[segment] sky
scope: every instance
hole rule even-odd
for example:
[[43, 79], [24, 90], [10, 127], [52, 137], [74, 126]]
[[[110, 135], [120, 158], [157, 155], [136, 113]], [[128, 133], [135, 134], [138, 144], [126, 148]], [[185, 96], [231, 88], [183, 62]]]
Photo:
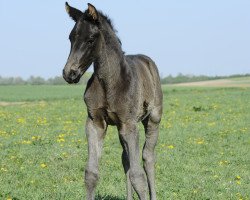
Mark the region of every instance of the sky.
[[[250, 73], [250, 0], [244, 0], [161, 0], [139, 0], [135, 1], [93, 0], [86, 1], [78, 0], [68, 0], [70, 5], [84, 11], [88, 2], [93, 4], [97, 9], [101, 10], [111, 18], [122, 42], [123, 50], [128, 54], [145, 54], [151, 57], [157, 64], [162, 77], [170, 74], [174, 76], [180, 73], [198, 75], [226, 75]], [[52, 1], [24, 0], [20, 1], [8, 0], [0, 0], [0, 77], [17, 76], [27, 78], [32, 75], [47, 78], [60, 75], [65, 64], [70, 50], [70, 44], [68, 36], [74, 24], [65, 11], [65, 1], [58, 0]]]

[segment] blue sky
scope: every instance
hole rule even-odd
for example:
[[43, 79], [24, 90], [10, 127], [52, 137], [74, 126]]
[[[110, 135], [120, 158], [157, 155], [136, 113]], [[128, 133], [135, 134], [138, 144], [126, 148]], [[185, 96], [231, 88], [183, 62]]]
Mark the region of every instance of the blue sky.
[[[123, 50], [128, 54], [142, 53], [150, 56], [157, 64], [161, 75], [165, 76], [170, 74], [175, 75], [179, 73], [187, 74], [224, 75], [250, 73], [250, 0], [210, 0], [205, 1], [195, 0], [157, 1], [149, 0], [145, 1], [139, 0], [135, 1], [93, 0], [89, 1], [69, 0], [69, 4], [83, 10], [87, 8], [87, 2], [92, 3], [98, 9], [109, 15], [113, 22], [123, 45]], [[1, 26], [0, 37], [0, 76], [19, 76], [26, 78], [32, 75], [41, 76], [47, 78], [60, 75], [66, 61], [70, 48], [68, 36], [74, 24], [65, 11], [64, 5], [65, 1], [51, 1], [47, 0], [39, 1], [24, 0], [20, 1], [8, 0], [0, 0], [0, 22]]]

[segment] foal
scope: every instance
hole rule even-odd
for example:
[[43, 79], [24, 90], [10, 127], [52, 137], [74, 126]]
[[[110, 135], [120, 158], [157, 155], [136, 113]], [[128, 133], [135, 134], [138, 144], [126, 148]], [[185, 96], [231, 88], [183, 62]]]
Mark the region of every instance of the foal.
[[[159, 75], [155, 63], [148, 57], [144, 55], [125, 55], [121, 47], [121, 43], [117, 36], [110, 20], [92, 5], [88, 3], [88, 8], [84, 13], [72, 7], [66, 2], [66, 10], [70, 17], [75, 21], [75, 25], [69, 36], [71, 47], [70, 53], [66, 64], [63, 70], [63, 77], [69, 83], [77, 83], [81, 77], [91, 64], [94, 63], [94, 73], [88, 82], [84, 97], [88, 112], [88, 116], [86, 124], [86, 132], [88, 143], [88, 159], [85, 171], [85, 182], [88, 200], [94, 200], [96, 194], [94, 194], [98, 179], [98, 164], [101, 153], [102, 146], [108, 125], [116, 125], [118, 130], [120, 142], [123, 148], [122, 161], [127, 180], [127, 199], [132, 200], [133, 188], [141, 200], [146, 200], [148, 187], [151, 200], [156, 200], [154, 163], [155, 157], [154, 151], [158, 136], [158, 129], [162, 113], [162, 94]], [[140, 164], [139, 153], [139, 135], [137, 125], [140, 120], [143, 124], [145, 129], [146, 139], [143, 149], [143, 154], [144, 168], [147, 178]]]

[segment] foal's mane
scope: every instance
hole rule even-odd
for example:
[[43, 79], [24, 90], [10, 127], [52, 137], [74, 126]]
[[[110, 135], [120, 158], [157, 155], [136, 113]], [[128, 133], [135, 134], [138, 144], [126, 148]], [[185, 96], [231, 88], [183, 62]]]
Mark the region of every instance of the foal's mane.
[[114, 27], [112, 20], [105, 14], [104, 14], [100, 11], [98, 11], [99, 14], [104, 21], [106, 21], [106, 22], [115, 33], [117, 33], [117, 31]]
[[[98, 12], [102, 25], [105, 25], [105, 23], [107, 24], [113, 33], [114, 34], [110, 33], [110, 31], [106, 29], [104, 33], [106, 37], [104, 37], [108, 40], [107, 42], [113, 43], [113, 41], [110, 41], [110, 34], [114, 35], [118, 41], [121, 46], [122, 44], [122, 43], [118, 36], [117, 35], [117, 31], [114, 27], [112, 20], [108, 17], [109, 16], [103, 13], [103, 12], [98, 10]], [[104, 28], [105, 30], [105, 27], [101, 27]]]

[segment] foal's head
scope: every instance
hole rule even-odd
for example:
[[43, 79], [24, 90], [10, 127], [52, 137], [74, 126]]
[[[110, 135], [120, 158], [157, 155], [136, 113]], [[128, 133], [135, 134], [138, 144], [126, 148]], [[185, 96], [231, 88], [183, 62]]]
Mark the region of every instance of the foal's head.
[[63, 76], [65, 80], [69, 83], [78, 83], [81, 77], [93, 62], [97, 54], [100, 43], [100, 29], [99, 27], [100, 23], [99, 18], [99, 14], [93, 5], [88, 4], [88, 8], [85, 12], [81, 12], [81, 11], [72, 7], [66, 2], [66, 10], [70, 17], [75, 21], [75, 25], [70, 34], [69, 39], [71, 43], [71, 48], [69, 56], [66, 64], [63, 70]]

